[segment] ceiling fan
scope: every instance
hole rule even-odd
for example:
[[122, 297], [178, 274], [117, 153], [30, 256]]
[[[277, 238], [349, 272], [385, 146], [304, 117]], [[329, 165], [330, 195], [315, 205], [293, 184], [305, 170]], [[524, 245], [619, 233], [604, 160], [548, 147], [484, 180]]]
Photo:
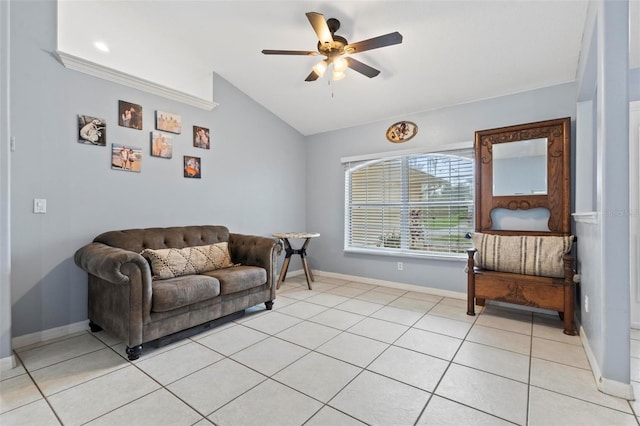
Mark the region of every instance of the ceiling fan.
[[327, 57], [314, 66], [311, 72], [304, 81], [314, 81], [323, 76], [328, 67], [333, 65], [333, 80], [339, 80], [345, 77], [345, 71], [347, 67], [352, 69], [370, 78], [377, 76], [381, 71], [345, 55], [349, 55], [365, 51], [402, 43], [402, 35], [396, 32], [349, 44], [344, 37], [334, 34], [340, 27], [340, 22], [334, 18], [326, 20], [323, 14], [311, 12], [305, 13], [319, 40], [316, 51], [278, 50], [261, 50], [264, 55], [297, 55], [312, 56], [323, 55]]

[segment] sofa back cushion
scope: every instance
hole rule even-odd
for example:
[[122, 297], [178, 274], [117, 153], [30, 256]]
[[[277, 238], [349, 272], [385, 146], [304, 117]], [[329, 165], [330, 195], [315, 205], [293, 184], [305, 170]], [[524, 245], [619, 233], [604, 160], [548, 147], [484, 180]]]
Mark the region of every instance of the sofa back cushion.
[[473, 246], [477, 249], [477, 265], [484, 269], [510, 273], [561, 278], [564, 276], [564, 269], [563, 256], [571, 251], [574, 236], [505, 236], [480, 233], [472, 233]]
[[156, 250], [160, 249], [175, 248], [181, 249], [187, 247], [215, 244], [221, 242], [229, 242], [229, 231], [227, 227], [223, 226], [193, 226], [158, 228], [132, 229], [106, 232], [96, 237], [93, 241], [139, 253], [146, 249], [152, 249]]

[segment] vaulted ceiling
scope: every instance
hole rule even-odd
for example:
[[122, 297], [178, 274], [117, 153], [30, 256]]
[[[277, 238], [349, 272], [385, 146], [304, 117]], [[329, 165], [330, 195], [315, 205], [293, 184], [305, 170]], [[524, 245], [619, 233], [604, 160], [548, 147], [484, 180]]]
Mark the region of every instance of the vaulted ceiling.
[[[171, 1], [59, 0], [58, 47], [67, 53], [211, 101], [213, 72], [218, 74], [303, 134], [308, 135], [385, 119], [400, 119], [409, 114], [574, 81], [576, 76], [588, 6], [587, 0], [556, 1], [535, 0], [379, 1]], [[355, 54], [354, 58], [382, 71], [379, 76], [370, 79], [350, 69], [343, 80], [331, 81], [329, 73], [314, 82], [304, 82], [305, 78], [321, 56], [268, 56], [261, 53], [261, 49], [315, 50], [318, 39], [304, 13], [311, 11], [341, 20], [338, 34], [353, 42], [396, 31], [402, 34], [404, 43]], [[98, 51], [94, 45], [97, 40], [108, 44], [109, 53]]]

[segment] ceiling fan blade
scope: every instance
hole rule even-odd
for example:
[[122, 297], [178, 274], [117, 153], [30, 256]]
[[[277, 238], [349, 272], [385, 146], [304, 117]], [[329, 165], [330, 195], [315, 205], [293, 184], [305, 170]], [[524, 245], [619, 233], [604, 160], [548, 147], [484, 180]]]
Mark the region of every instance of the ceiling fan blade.
[[318, 13], [314, 12], [307, 12], [306, 15], [316, 34], [318, 38], [322, 44], [327, 43], [333, 42], [333, 38], [330, 31], [325, 18], [323, 14]]
[[306, 77], [305, 81], [309, 82], [317, 80], [319, 77], [319, 76], [313, 69], [310, 74]]
[[403, 38], [401, 34], [397, 32], [387, 34], [358, 42], [352, 43], [347, 45], [344, 49], [346, 53], [352, 54], [374, 49], [388, 46], [402, 43]]
[[345, 58], [348, 67], [370, 78], [376, 77], [380, 72], [380, 71], [372, 67], [354, 59], [350, 57]]
[[319, 54], [317, 51], [308, 51], [286, 50], [270, 50], [266, 49], [261, 51], [263, 52], [261, 53], [268, 55], [296, 55], [315, 56]]

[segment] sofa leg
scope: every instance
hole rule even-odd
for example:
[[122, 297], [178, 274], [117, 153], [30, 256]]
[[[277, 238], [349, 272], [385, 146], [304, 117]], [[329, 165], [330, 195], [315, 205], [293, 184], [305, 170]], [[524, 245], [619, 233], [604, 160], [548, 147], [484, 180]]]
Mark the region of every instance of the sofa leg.
[[132, 361], [137, 359], [141, 356], [142, 350], [142, 345], [137, 345], [132, 348], [127, 346], [126, 348], [126, 352], [128, 356], [128, 359]]
[[99, 332], [103, 330], [104, 329], [97, 324], [90, 320], [89, 323], [89, 325], [91, 332], [95, 332], [93, 333]]
[[267, 310], [272, 310], [274, 302], [272, 301], [267, 301], [266, 303], [265, 301], [265, 306]]

